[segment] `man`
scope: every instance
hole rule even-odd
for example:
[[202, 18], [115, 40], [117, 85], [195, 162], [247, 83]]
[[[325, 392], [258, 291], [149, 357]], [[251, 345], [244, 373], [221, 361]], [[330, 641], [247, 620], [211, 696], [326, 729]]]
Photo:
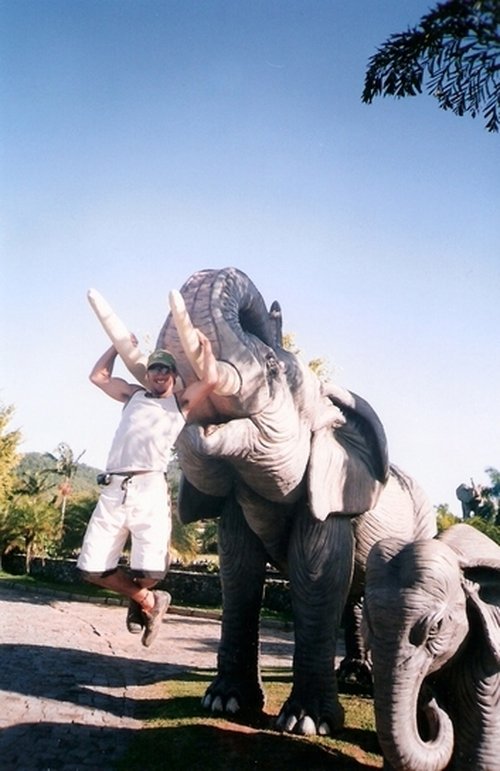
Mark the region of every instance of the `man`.
[[[127, 629], [132, 633], [143, 633], [142, 642], [148, 648], [157, 635], [171, 599], [170, 594], [152, 589], [166, 575], [171, 524], [168, 489], [165, 475], [172, 447], [188, 418], [199, 404], [213, 389], [217, 382], [216, 362], [209, 340], [197, 329], [202, 352], [202, 378], [173, 395], [177, 369], [174, 358], [167, 350], [155, 350], [148, 359], [146, 377], [148, 390], [111, 375], [118, 352], [113, 345], [98, 359], [90, 374], [90, 380], [112, 398], [124, 403], [122, 417], [111, 446], [105, 473], [98, 477], [103, 490], [89, 522], [77, 564], [86, 580], [128, 597]], [[130, 573], [124, 571], [118, 563], [129, 534], [131, 538]]]

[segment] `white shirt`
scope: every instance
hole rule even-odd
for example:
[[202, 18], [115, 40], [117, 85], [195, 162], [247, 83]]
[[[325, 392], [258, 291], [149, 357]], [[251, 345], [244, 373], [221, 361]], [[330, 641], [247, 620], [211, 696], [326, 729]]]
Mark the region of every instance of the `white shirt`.
[[163, 398], [147, 396], [145, 391], [137, 390], [123, 407], [121, 420], [114, 437], [108, 457], [106, 468], [107, 472], [148, 470], [166, 472], [170, 457], [172, 447], [185, 424], [184, 418], [173, 395]]

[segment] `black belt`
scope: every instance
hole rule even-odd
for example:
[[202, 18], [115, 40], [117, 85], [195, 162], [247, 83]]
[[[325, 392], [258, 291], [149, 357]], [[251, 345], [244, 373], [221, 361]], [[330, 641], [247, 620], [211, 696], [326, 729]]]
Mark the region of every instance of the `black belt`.
[[[138, 470], [134, 471], [114, 472], [106, 472], [111, 476], [119, 476], [130, 477], [147, 473], [154, 473], [154, 471], [152, 470]], [[162, 472], [158, 472], [156, 473], [160, 473]]]
[[[98, 485], [105, 486], [109, 485], [111, 481], [111, 476], [121, 476], [126, 478], [130, 478], [134, 476], [149, 473], [155, 473], [151, 470], [136, 470], [138, 471], [114, 472], [107, 472], [98, 474], [96, 478]], [[163, 473], [161, 472], [155, 472], [158, 473]]]
[[[137, 471], [99, 473], [96, 478], [98, 486], [108, 486], [111, 482], [111, 477], [116, 476], [124, 477], [120, 486], [124, 493], [122, 504], [126, 502], [128, 484], [134, 476], [150, 473], [156, 473], [152, 470], [139, 470]], [[167, 480], [167, 476], [165, 472], [164, 475], [165, 480]], [[163, 472], [155, 472], [159, 474]]]

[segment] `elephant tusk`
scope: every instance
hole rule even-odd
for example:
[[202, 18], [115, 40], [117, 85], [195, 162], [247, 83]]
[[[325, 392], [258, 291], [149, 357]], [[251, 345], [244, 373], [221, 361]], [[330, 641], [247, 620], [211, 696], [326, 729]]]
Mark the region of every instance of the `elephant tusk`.
[[[169, 303], [173, 319], [185, 353], [198, 378], [202, 378], [202, 362], [201, 355], [202, 351], [198, 336], [187, 311], [184, 300], [180, 292], [173, 289], [169, 294]], [[241, 385], [241, 380], [239, 374], [233, 366], [226, 362], [217, 361], [218, 383], [214, 390], [215, 394], [222, 396], [232, 396], [239, 392]]]
[[139, 348], [132, 343], [130, 332], [111, 307], [98, 291], [94, 289], [90, 289], [87, 294], [89, 302], [106, 333], [112, 342], [130, 373], [134, 376], [139, 383], [145, 385], [146, 368], [147, 361], [146, 356], [141, 352]]

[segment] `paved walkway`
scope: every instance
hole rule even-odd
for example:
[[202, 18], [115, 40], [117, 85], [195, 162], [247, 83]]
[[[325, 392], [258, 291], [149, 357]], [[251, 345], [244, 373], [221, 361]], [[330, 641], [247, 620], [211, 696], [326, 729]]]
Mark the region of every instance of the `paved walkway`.
[[[154, 715], [162, 696], [161, 684], [187, 670], [215, 668], [220, 626], [217, 620], [168, 613], [159, 636], [150, 649], [142, 647], [139, 636], [130, 635], [125, 628], [125, 607], [57, 599], [51, 595], [4, 586], [0, 581], [0, 771], [109, 771], [123, 755], [135, 731], [140, 730], [143, 720]], [[262, 631], [262, 662], [264, 666], [290, 666], [292, 657], [292, 633], [279, 629]]]

